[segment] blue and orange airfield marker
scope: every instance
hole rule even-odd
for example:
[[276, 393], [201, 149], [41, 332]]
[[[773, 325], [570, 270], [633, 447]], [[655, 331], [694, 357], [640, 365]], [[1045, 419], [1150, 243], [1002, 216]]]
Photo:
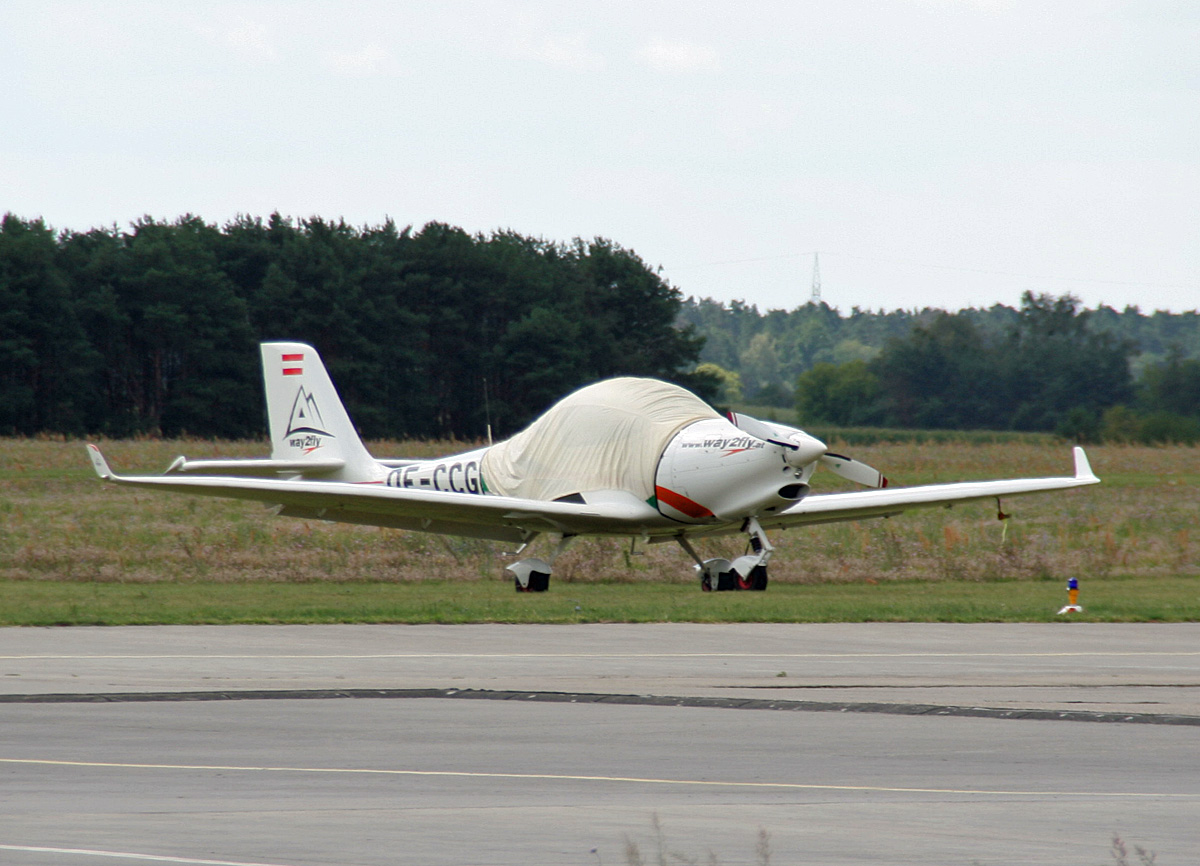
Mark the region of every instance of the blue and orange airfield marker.
[[1083, 608], [1078, 604], [1079, 588], [1079, 583], [1077, 578], [1071, 577], [1068, 581], [1067, 585], [1068, 593], [1068, 604], [1058, 611], [1058, 615], [1062, 615], [1076, 613], [1083, 613]]

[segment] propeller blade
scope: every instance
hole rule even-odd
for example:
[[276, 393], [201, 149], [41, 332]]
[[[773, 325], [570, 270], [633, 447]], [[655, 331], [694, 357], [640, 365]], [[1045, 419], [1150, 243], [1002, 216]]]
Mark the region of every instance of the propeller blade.
[[880, 488], [886, 488], [889, 480], [878, 471], [866, 464], [843, 455], [827, 452], [819, 458], [823, 465], [841, 477], [867, 487]]
[[[735, 427], [752, 436], [769, 442], [780, 438], [775, 429], [767, 423], [746, 415], [730, 411], [726, 414], [729, 420]], [[795, 444], [779, 441], [774, 443], [795, 449]]]
[[823, 442], [796, 428], [764, 421], [740, 413], [730, 412], [726, 416], [737, 428], [754, 437], [784, 448], [792, 452], [786, 459], [789, 464], [798, 468], [806, 466], [825, 453], [826, 446]]

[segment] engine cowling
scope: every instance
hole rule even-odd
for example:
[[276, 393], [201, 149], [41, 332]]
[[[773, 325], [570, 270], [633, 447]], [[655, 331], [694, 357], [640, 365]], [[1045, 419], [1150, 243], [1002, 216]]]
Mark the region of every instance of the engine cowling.
[[794, 450], [751, 435], [721, 417], [696, 422], [684, 428], [668, 443], [659, 462], [655, 485], [658, 510], [666, 516], [684, 523], [698, 524], [731, 522], [781, 509], [803, 498], [809, 491], [807, 480], [813, 469], [811, 460], [802, 468], [795, 465]]

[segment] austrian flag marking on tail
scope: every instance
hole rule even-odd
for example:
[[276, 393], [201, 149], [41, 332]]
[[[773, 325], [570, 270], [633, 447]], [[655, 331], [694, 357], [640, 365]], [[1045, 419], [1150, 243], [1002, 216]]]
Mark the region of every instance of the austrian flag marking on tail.
[[[304, 356], [302, 353], [289, 353], [281, 355], [281, 360], [285, 365], [303, 362]], [[303, 375], [303, 368], [298, 366], [284, 366], [282, 372], [285, 376]]]

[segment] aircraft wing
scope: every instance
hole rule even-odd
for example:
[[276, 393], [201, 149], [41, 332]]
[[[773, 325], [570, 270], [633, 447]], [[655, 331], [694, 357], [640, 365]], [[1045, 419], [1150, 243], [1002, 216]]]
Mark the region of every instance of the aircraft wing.
[[[612, 490], [569, 501], [543, 501], [504, 496], [434, 491], [342, 482], [205, 475], [120, 476], [113, 472], [98, 449], [89, 443], [88, 452], [99, 477], [122, 485], [189, 494], [257, 501], [278, 507], [279, 515], [474, 537], [513, 543], [524, 541], [531, 532], [618, 536], [647, 535], [651, 541], [665, 541], [681, 534], [704, 536], [739, 531], [736, 524], [681, 527], [632, 494]], [[810, 495], [783, 511], [759, 517], [761, 525], [767, 529], [899, 515], [906, 510], [1072, 488], [1099, 483], [1082, 448], [1074, 448], [1075, 472], [1074, 476], [955, 483]]]
[[953, 483], [811, 495], [773, 516], [759, 519], [764, 528], [774, 528], [891, 516], [915, 508], [943, 506], [948, 507], [957, 503], [1075, 488], [1099, 483], [1100, 479], [1094, 475], [1083, 448], [1076, 446], [1074, 450], [1074, 476]]
[[531, 532], [630, 535], [665, 522], [655, 509], [630, 494], [609, 491], [585, 501], [564, 502], [531, 500], [511, 497], [398, 488], [377, 484], [203, 475], [121, 476], [112, 471], [97, 446], [88, 444], [88, 452], [97, 473], [102, 479], [123, 485], [163, 491], [256, 501], [280, 507], [279, 515], [448, 534], [519, 543]]

